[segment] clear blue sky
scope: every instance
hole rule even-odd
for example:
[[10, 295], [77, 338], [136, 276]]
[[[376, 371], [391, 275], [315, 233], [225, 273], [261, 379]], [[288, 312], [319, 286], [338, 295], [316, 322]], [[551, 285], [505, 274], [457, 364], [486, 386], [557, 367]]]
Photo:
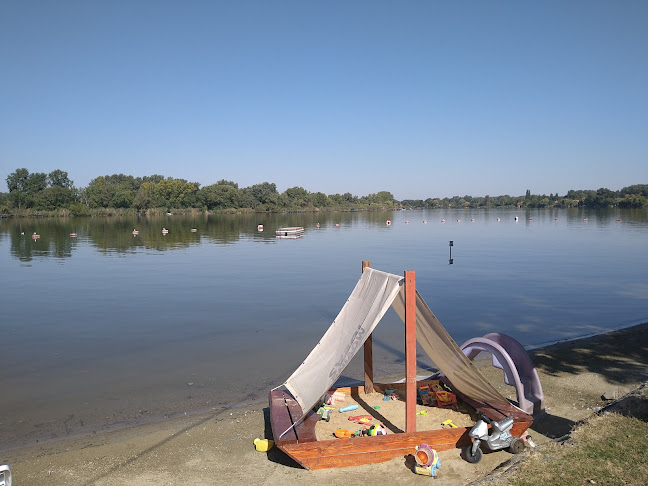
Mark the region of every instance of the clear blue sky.
[[0, 6], [0, 192], [8, 174], [23, 166], [33, 173], [65, 169], [78, 188], [100, 175], [122, 173], [138, 176], [160, 174], [208, 185], [225, 178], [243, 187], [262, 182], [276, 182], [279, 192], [296, 185], [313, 192], [367, 194], [387, 189], [398, 199], [490, 194], [565, 193], [569, 189], [621, 188], [634, 183], [648, 183], [648, 1], [394, 1], [170, 1], [4, 0]]

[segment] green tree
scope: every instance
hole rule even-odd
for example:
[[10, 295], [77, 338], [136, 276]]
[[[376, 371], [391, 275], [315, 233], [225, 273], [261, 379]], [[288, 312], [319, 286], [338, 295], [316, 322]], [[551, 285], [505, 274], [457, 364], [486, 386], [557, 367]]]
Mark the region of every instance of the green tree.
[[10, 200], [15, 207], [22, 208], [26, 200], [28, 187], [27, 182], [29, 175], [29, 171], [25, 168], [19, 168], [7, 176], [6, 181], [10, 194]]
[[329, 205], [329, 201], [328, 197], [325, 193], [319, 192], [311, 194], [311, 198], [313, 205], [319, 208], [325, 207]]
[[68, 173], [59, 169], [56, 169], [48, 174], [47, 179], [50, 187], [58, 187], [70, 189], [73, 187], [73, 181], [69, 180]]
[[236, 186], [217, 183], [212, 185], [202, 187], [198, 192], [198, 200], [209, 209], [236, 209], [240, 207], [242, 197], [241, 192]]
[[263, 205], [268, 209], [276, 208], [279, 200], [279, 194], [274, 183], [263, 182], [265, 183], [256, 184], [243, 189], [242, 192], [243, 203], [248, 207], [255, 209], [262, 205]]

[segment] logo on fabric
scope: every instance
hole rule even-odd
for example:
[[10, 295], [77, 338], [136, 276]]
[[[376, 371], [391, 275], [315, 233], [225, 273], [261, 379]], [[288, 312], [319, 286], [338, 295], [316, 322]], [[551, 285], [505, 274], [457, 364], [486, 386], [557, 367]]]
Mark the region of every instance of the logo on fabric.
[[341, 373], [348, 362], [352, 356], [349, 356], [351, 349], [359, 347], [359, 342], [361, 342], [366, 331], [363, 327], [359, 327], [354, 334], [350, 342], [346, 347], [338, 360], [329, 374], [329, 379], [334, 379], [338, 377]]

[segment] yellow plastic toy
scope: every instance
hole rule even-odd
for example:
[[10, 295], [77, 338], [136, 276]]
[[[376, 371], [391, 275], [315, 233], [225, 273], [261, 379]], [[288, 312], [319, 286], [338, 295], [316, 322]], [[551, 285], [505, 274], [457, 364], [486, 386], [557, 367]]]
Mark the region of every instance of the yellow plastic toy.
[[254, 441], [255, 446], [256, 450], [262, 452], [266, 452], [270, 450], [274, 445], [274, 441], [273, 441], [269, 439], [262, 439], [256, 438]]

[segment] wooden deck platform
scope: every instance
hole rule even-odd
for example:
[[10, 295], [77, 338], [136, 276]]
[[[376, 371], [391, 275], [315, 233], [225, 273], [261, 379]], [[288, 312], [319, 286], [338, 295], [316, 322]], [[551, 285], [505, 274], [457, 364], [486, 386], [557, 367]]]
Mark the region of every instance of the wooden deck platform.
[[[470, 427], [465, 427], [407, 432], [371, 437], [360, 437], [344, 439], [317, 440], [314, 428], [320, 416], [311, 411], [304, 421], [279, 438], [280, 434], [290, 427], [293, 422], [301, 416], [301, 409], [292, 396], [286, 391], [276, 390], [269, 393], [271, 426], [276, 446], [305, 468], [311, 470], [336, 467], [342, 467], [383, 462], [413, 453], [416, 446], [426, 443], [436, 450], [441, 451], [462, 447], [470, 444], [471, 440], [468, 435]], [[514, 418], [513, 435], [519, 438], [534, 421], [531, 416], [512, 406], [505, 414]], [[483, 404], [467, 400], [471, 407], [484, 412], [493, 420], [501, 420], [504, 415]], [[401, 392], [405, 392], [405, 383], [383, 385], [374, 384], [374, 389], [379, 392], [389, 388], [395, 388]], [[364, 393], [364, 386], [337, 389], [351, 396], [358, 396]]]

